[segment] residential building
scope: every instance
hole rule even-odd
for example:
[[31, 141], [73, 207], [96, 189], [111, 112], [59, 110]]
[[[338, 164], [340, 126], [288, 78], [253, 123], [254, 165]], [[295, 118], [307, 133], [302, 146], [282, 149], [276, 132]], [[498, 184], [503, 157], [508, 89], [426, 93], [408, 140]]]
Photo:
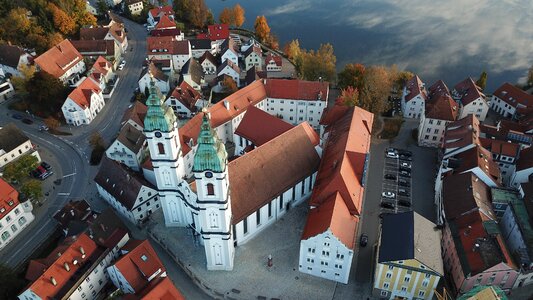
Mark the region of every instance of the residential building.
[[483, 93], [481, 88], [474, 82], [472, 78], [469, 77], [464, 80], [458, 83], [451, 92], [453, 99], [457, 101], [460, 105], [460, 110], [459, 114], [458, 119], [461, 119], [471, 114], [476, 116], [482, 123], [485, 119], [489, 109], [489, 106], [486, 101], [486, 97]]
[[434, 85], [430, 87], [427, 100], [425, 102], [424, 114], [421, 115], [418, 131], [418, 145], [426, 147], [441, 147], [444, 138], [445, 128], [447, 124], [456, 120], [459, 113], [459, 106], [452, 98], [447, 87], [443, 82], [439, 80]]
[[199, 63], [201, 64], [204, 74], [215, 74], [218, 67], [218, 63], [216, 58], [210, 52], [206, 51], [206, 53], [205, 51], [201, 57], [200, 56]]
[[121, 257], [113, 264], [107, 268], [107, 272], [112, 283], [125, 294], [138, 294], [152, 282], [167, 277], [166, 269], [162, 263], [148, 240], [135, 240], [131, 239], [120, 249]]
[[306, 120], [316, 130], [318, 129], [320, 120], [322, 116], [323, 111], [327, 106], [327, 101], [329, 94], [329, 83], [320, 81], [312, 81], [281, 79], [265, 79], [265, 87], [268, 99], [267, 104], [267, 112], [272, 115], [277, 116], [289, 123], [296, 125]]
[[173, 21], [175, 12], [173, 10], [171, 5], [167, 5], [165, 6], [155, 7], [149, 11], [147, 19], [148, 24], [155, 27], [155, 25], [159, 22], [161, 17], [165, 15], [172, 19]]
[[211, 53], [211, 54], [215, 52], [215, 50], [210, 40], [206, 39], [190, 39], [189, 41], [191, 45], [192, 57], [196, 59], [200, 59], [204, 54], [206, 52]]
[[181, 70], [180, 74], [181, 76], [181, 81], [188, 83], [191, 87], [198, 91], [201, 91], [201, 88], [204, 83], [204, 76], [203, 71], [201, 66], [196, 59], [190, 58], [185, 64]]
[[127, 123], [131, 125], [138, 130], [142, 131], [144, 127], [144, 119], [146, 115], [147, 109], [146, 105], [136, 100], [125, 112], [121, 121], [121, 125], [123, 128]]
[[68, 237], [45, 258], [30, 261], [25, 278], [31, 282], [17, 298], [21, 300], [68, 299], [96, 299], [106, 296], [102, 292], [108, 281], [106, 267], [118, 257], [119, 250], [129, 239], [129, 234], [117, 216], [111, 210], [107, 210], [98, 216], [84, 233]]
[[19, 199], [19, 193], [14, 188], [1, 178], [0, 179], [0, 249], [4, 248], [9, 243], [34, 220], [34, 216], [32, 212], [33, 208], [30, 199]]
[[14, 161], [20, 157], [27, 154], [35, 156], [39, 162], [41, 159], [39, 153], [35, 150], [33, 145], [28, 137], [13, 123], [10, 123], [5, 126], [0, 128], [0, 168], [4, 167], [11, 162]]
[[263, 67], [263, 62], [262, 51], [260, 46], [256, 44], [255, 44], [251, 46], [243, 53], [244, 58], [245, 70], [246, 71], [253, 67], [257, 68], [258, 69], [262, 69]]
[[87, 230], [91, 224], [95, 223], [100, 213], [93, 211], [88, 202], [83, 199], [75, 200], [71, 199], [59, 210], [52, 217], [57, 221], [59, 228], [63, 232], [63, 236], [67, 237], [81, 234]]
[[135, 171], [141, 171], [141, 165], [148, 153], [146, 138], [141, 130], [136, 129], [133, 125], [126, 123], [120, 130], [118, 136], [109, 147], [106, 151], [106, 156], [111, 159], [123, 164]]
[[373, 296], [381, 298], [396, 299], [400, 298], [411, 299], [433, 299], [435, 289], [444, 275], [444, 270], [439, 243], [441, 239], [441, 233], [435, 224], [413, 211], [396, 214], [387, 214], [383, 216], [376, 257], [376, 268], [374, 272]]
[[126, 51], [128, 47], [128, 43], [127, 36], [125, 30], [124, 24], [118, 23], [114, 23], [108, 27], [92, 27], [80, 28], [80, 40], [111, 40], [115, 42], [119, 47], [122, 54]]
[[511, 180], [511, 183], [513, 187], [517, 188], [521, 183], [525, 183], [532, 180], [530, 180], [532, 176], [533, 172], [533, 148], [529, 147], [524, 149], [520, 151], [519, 157], [516, 164], [516, 168]]
[[[87, 76], [91, 78], [95, 82], [99, 85], [100, 89], [104, 91], [109, 84], [114, 82], [116, 78], [113, 71], [113, 65], [103, 57], [99, 56], [91, 68], [87, 73]], [[106, 94], [108, 99], [109, 95], [110, 94]]]
[[62, 106], [62, 112], [67, 124], [78, 126], [91, 123], [97, 115], [103, 108], [105, 104], [102, 90], [96, 82], [92, 78], [88, 77], [83, 80], [81, 84], [74, 89], [69, 95]]
[[509, 118], [513, 118], [517, 117], [517, 113], [521, 110], [533, 107], [533, 95], [530, 95], [524, 91], [517, 87], [509, 83], [505, 83], [497, 89], [493, 94], [491, 100], [491, 109], [492, 109], [504, 117]]
[[224, 74], [232, 78], [235, 82], [238, 88], [240, 85], [240, 73], [241, 71], [237, 64], [233, 63], [230, 59], [226, 59], [218, 68], [216, 72], [218, 78], [223, 78]]
[[170, 96], [166, 99], [165, 104], [170, 107], [181, 117], [190, 118], [204, 107], [207, 105], [207, 101], [202, 100], [202, 96], [197, 90], [193, 88], [185, 81], [184, 81], [173, 90]]
[[83, 57], [93, 60], [98, 58], [99, 56], [103, 56], [107, 60], [111, 62], [115, 68], [118, 66], [122, 52], [119, 45], [112, 40], [72, 40], [70, 41]]
[[299, 270], [301, 272], [347, 284], [356, 244], [356, 238], [363, 205], [363, 196], [366, 179], [366, 169], [368, 162], [373, 114], [357, 107], [346, 111], [344, 115], [326, 128], [327, 139], [309, 205], [310, 209], [300, 243]]
[[125, 0], [124, 3], [132, 16], [140, 15], [144, 7], [143, 5], [143, 1], [141, 0]]
[[150, 36], [168, 36], [176, 38], [178, 40], [184, 40], [184, 34], [181, 30], [177, 29], [176, 23], [175, 22], [173, 16], [169, 16], [164, 14], [162, 14], [159, 21], [155, 26], [150, 32]]
[[230, 36], [229, 25], [225, 24], [215, 24], [211, 25], [208, 25], [208, 29], [207, 33], [202, 33], [197, 35], [197, 39], [208, 39], [212, 41], [219, 41], [227, 39]]
[[106, 200], [115, 210], [134, 224], [140, 224], [154, 212], [160, 208], [160, 204], [158, 192], [152, 184], [148, 182], [139, 174], [132, 171], [124, 165], [107, 158], [103, 158], [102, 162], [98, 173], [94, 179], [100, 196]]
[[0, 69], [3, 69], [6, 75], [18, 76], [18, 77], [22, 76], [21, 69], [30, 65], [33, 60], [33, 56], [28, 53], [21, 47], [7, 44], [0, 44]]
[[155, 84], [161, 92], [166, 94], [170, 91], [170, 87], [169, 76], [163, 73], [163, 71], [158, 68], [153, 62], [150, 62], [147, 68], [143, 69], [141, 76], [138, 82], [139, 88], [142, 92], [146, 91], [149, 87], [151, 81], [153, 80]]
[[266, 57], [264, 63], [267, 72], [278, 72], [282, 71], [282, 57], [278, 55], [273, 54], [269, 52]]
[[12, 85], [10, 80], [6, 75], [3, 70], [0, 66], [0, 104], [15, 94], [15, 91], [13, 85]]
[[425, 88], [425, 83], [416, 75], [406, 82], [406, 84], [403, 90], [401, 101], [401, 107], [403, 114], [404, 118], [419, 118], [424, 115], [424, 110], [427, 99], [427, 92]]
[[220, 46], [220, 59], [223, 64], [226, 60], [230, 60], [234, 65], [238, 66], [238, 54], [237, 47], [235, 44], [234, 40], [231, 38], [226, 38], [222, 43]]
[[172, 60], [172, 64], [175, 71], [179, 72], [185, 63], [192, 57], [191, 50], [191, 46], [188, 40], [180, 40], [175, 37], [171, 36], [151, 36], [147, 38], [147, 55], [150, 60], [154, 59], [159, 60]]
[[145, 300], [162, 299], [166, 298], [174, 300], [185, 300], [184, 296], [181, 293], [174, 285], [168, 277], [165, 277], [158, 280], [154, 280], [142, 291], [135, 296], [139, 297], [134, 299]]
[[74, 85], [79, 81], [86, 68], [82, 55], [79, 53], [69, 40], [65, 39], [57, 45], [53, 47], [35, 59], [38, 70], [48, 73], [61, 81], [65, 84]]

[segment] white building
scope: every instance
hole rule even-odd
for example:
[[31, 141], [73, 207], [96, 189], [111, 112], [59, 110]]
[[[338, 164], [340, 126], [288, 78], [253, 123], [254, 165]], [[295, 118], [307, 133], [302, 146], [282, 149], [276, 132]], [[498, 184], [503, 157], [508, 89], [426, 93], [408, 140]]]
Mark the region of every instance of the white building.
[[18, 129], [14, 123], [11, 123], [3, 127], [0, 127], [0, 168], [2, 168], [6, 165], [24, 155], [29, 154], [34, 156], [40, 161], [41, 159], [38, 152], [34, 150], [34, 148], [29, 138], [19, 129]]
[[155, 26], [159, 21], [162, 16], [165, 15], [172, 19], [174, 19], [174, 12], [171, 5], [166, 5], [168, 6], [164, 6], [156, 7], [154, 8], [149, 11], [147, 19], [147, 23], [151, 25], [151, 26]]
[[206, 106], [208, 101], [202, 100], [202, 95], [185, 81], [184, 81], [173, 90], [170, 96], [166, 99], [165, 104], [170, 107], [181, 117], [190, 118], [199, 111], [205, 106]]
[[32, 56], [19, 46], [15, 46], [6, 44], [2, 44], [0, 47], [0, 69], [3, 69], [6, 74], [8, 74], [19, 77], [23, 74], [19, 71], [25, 66], [29, 66], [32, 59]]
[[108, 148], [106, 151], [106, 156], [111, 159], [124, 164], [131, 169], [135, 171], [141, 171], [141, 165], [145, 158], [148, 152], [147, 147], [146, 138], [141, 130], [136, 129], [133, 125], [126, 123], [121, 129], [118, 136]]
[[74, 89], [69, 95], [62, 106], [62, 112], [67, 124], [78, 126], [91, 123], [97, 115], [103, 108], [105, 104], [102, 91], [98, 85], [89, 77], [83, 80], [81, 84]]
[[11, 83], [9, 78], [7, 78], [2, 68], [0, 66], [0, 104], [9, 98], [14, 95], [15, 91], [13, 86]]
[[127, 7], [127, 8], [130, 12], [132, 16], [139, 15], [142, 11], [144, 7], [143, 5], [143, 1], [141, 0], [125, 0], [124, 3]]
[[441, 147], [443, 140], [445, 129], [447, 124], [456, 120], [459, 112], [459, 108], [456, 102], [448, 95], [441, 96], [437, 96], [429, 99], [426, 103], [424, 113], [421, 117], [418, 129], [418, 145], [425, 147]]
[[255, 67], [258, 69], [262, 69], [263, 65], [263, 60], [261, 47], [258, 45], [254, 45], [248, 48], [243, 54], [244, 58], [245, 70], [246, 71], [253, 67]]
[[266, 56], [265, 61], [266, 71], [269, 72], [278, 72], [282, 71], [282, 57], [278, 55], [275, 55], [271, 53], [270, 53]]
[[99, 194], [103, 198], [119, 213], [125, 217], [134, 224], [139, 224], [161, 207], [157, 190], [139, 174], [131, 171], [121, 164], [106, 158], [104, 158], [95, 180]]
[[238, 55], [235, 44], [234, 40], [231, 38], [226, 38], [220, 47], [220, 56], [221, 62], [225, 62], [226, 60], [230, 60], [233, 64], [238, 66]]
[[530, 108], [533, 106], [533, 95], [529, 95], [524, 91], [516, 87], [509, 83], [505, 83], [497, 89], [493, 94], [491, 100], [491, 109], [492, 109], [504, 117], [511, 118], [516, 117], [516, 113], [521, 109]]
[[172, 60], [172, 65], [175, 71], [178, 73], [188, 60], [192, 57], [191, 50], [191, 46], [189, 40], [179, 40], [178, 38], [171, 36], [149, 36], [147, 39], [147, 55], [150, 60], [154, 59], [157, 60]]
[[188, 84], [197, 91], [201, 91], [201, 87], [205, 84], [204, 78], [204, 74], [201, 66], [196, 59], [190, 58], [183, 67], [180, 73], [182, 81]]
[[218, 67], [217, 59], [209, 52], [204, 52], [204, 54], [200, 57], [199, 62], [201, 64], [204, 74], [215, 74]]
[[10, 185], [2, 179], [0, 177], [0, 249], [4, 248], [9, 243], [34, 220], [34, 216], [32, 213], [33, 208], [30, 200], [22, 202], [19, 201], [19, 193]]
[[152, 61], [142, 72], [138, 83], [140, 91], [143, 92], [149, 87], [152, 79], [161, 92], [165, 94], [170, 91], [170, 83], [169, 76], [165, 75]]
[[525, 183], [529, 181], [533, 172], [533, 148], [529, 147], [520, 151], [519, 157], [517, 162], [515, 171], [512, 176], [511, 183], [513, 187], [518, 188], [521, 183]]
[[214, 45], [212, 45], [211, 41], [207, 39], [190, 39], [189, 41], [191, 45], [192, 57], [196, 59], [200, 59], [204, 54], [206, 52], [208, 52], [212, 54], [215, 53], [215, 49]]
[[460, 110], [459, 114], [458, 119], [461, 119], [471, 114], [476, 116], [482, 123], [485, 119], [489, 109], [489, 106], [486, 101], [486, 96], [482, 93], [482, 89], [476, 85], [476, 83], [469, 77], [464, 80], [458, 83], [451, 92], [453, 99], [457, 101], [460, 105]]
[[74, 85], [79, 81], [83, 72], [85, 72], [86, 68], [82, 55], [81, 55], [67, 38], [57, 45], [53, 47], [35, 59], [38, 70], [44, 71], [57, 78], [65, 84]]
[[427, 99], [427, 92], [425, 88], [425, 85], [417, 75], [409, 80], [403, 90], [401, 102], [401, 107], [403, 114], [404, 118], [419, 118], [424, 115], [424, 110]]
[[227, 59], [218, 67], [218, 68], [216, 73], [218, 78], [219, 77], [223, 77], [223, 75], [226, 75], [230, 77], [234, 80], [238, 87], [240, 86], [240, 73], [241, 71], [237, 64], [234, 64], [231, 60]]

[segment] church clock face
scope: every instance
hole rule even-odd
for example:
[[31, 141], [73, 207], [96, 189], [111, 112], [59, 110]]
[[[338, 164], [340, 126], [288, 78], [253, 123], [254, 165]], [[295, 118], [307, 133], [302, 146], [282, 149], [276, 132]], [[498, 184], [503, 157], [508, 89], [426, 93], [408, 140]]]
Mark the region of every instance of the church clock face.
[[155, 137], [160, 138], [162, 137], [162, 133], [158, 131], [155, 132]]
[[211, 172], [206, 172], [205, 175], [206, 178], [212, 178], [213, 177], [213, 173]]

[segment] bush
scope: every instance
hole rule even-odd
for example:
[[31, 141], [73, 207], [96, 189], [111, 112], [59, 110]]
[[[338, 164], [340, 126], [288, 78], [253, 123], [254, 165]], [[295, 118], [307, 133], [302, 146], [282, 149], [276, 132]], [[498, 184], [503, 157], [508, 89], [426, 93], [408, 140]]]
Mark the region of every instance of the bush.
[[403, 119], [399, 118], [394, 118], [392, 119], [385, 119], [383, 129], [381, 134], [381, 138], [384, 139], [391, 139], [397, 136], [404, 121]]
[[105, 152], [105, 147], [99, 145], [95, 147], [94, 147], [91, 153], [90, 162], [91, 165], [98, 165], [100, 162]]

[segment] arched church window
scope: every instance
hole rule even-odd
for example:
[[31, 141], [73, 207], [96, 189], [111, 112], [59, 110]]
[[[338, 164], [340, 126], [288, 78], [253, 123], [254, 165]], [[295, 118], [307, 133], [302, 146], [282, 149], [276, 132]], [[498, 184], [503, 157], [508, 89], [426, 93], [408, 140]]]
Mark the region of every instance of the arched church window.
[[210, 183], [209, 183], [206, 185], [207, 189], [207, 195], [211, 196], [215, 195], [214, 190], [214, 185]]
[[164, 145], [162, 143], [158, 143], [157, 146], [158, 146], [158, 150], [160, 155], [162, 154], [166, 154], [165, 153]]

